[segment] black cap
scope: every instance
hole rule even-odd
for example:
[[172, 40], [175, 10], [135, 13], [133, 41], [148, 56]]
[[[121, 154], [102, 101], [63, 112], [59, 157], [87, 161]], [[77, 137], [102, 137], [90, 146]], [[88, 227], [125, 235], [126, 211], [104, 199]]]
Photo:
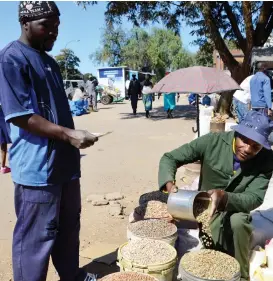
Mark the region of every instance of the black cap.
[[58, 8], [55, 2], [53, 1], [20, 1], [19, 6], [19, 20], [20, 22], [27, 21], [32, 21], [52, 16], [60, 16], [60, 13]]

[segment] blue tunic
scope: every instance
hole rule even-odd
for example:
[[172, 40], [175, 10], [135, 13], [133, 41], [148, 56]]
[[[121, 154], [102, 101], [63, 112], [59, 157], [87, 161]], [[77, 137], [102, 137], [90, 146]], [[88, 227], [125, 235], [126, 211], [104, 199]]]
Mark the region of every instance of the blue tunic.
[[0, 100], [6, 121], [10, 123], [12, 145], [10, 149], [10, 163], [13, 181], [18, 184], [30, 186], [44, 186], [56, 184], [61, 184], [80, 177], [80, 151], [68, 143], [49, 139], [32, 134], [25, 130], [15, 126], [10, 122], [12, 118], [32, 114], [38, 114], [53, 123], [69, 128], [73, 129], [74, 125], [67, 98], [65, 93], [61, 74], [58, 65], [55, 60], [44, 52], [40, 52], [18, 41], [14, 41], [4, 48], [0, 53]]

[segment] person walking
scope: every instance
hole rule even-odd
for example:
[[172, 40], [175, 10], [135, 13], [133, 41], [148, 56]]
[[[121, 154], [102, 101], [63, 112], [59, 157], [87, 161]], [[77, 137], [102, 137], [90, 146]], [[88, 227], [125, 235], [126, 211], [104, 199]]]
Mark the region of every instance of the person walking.
[[240, 86], [242, 90], [236, 90], [233, 96], [233, 100], [232, 102], [234, 114], [238, 121], [240, 123], [249, 110], [250, 108], [251, 97], [250, 90], [250, 82], [254, 75], [249, 75], [240, 85]]
[[257, 71], [255, 75], [251, 78], [250, 83], [251, 105], [253, 110], [261, 112], [265, 115], [270, 117], [273, 115], [272, 108], [271, 86], [270, 78], [266, 75], [267, 67], [266, 63], [261, 62], [257, 64]]
[[176, 93], [165, 93], [164, 96], [164, 109], [167, 113], [167, 118], [173, 118], [173, 117], [172, 113], [176, 106]]
[[132, 80], [130, 82], [128, 91], [128, 95], [131, 101], [131, 105], [133, 110], [133, 114], [136, 115], [137, 110], [137, 106], [138, 100], [141, 94], [141, 86], [139, 81], [136, 77], [136, 74], [133, 74], [132, 76]]
[[97, 96], [96, 87], [98, 86], [98, 82], [96, 78], [92, 76], [90, 76], [88, 81], [86, 83], [86, 89], [90, 99], [90, 103], [93, 111], [96, 112], [98, 112], [97, 107]]
[[3, 174], [10, 173], [10, 168], [6, 166], [7, 150], [7, 145], [11, 143], [7, 128], [7, 125], [5, 121], [4, 116], [1, 105], [0, 103], [0, 136], [1, 154], [1, 173]]
[[11, 172], [15, 188], [14, 202], [17, 219], [13, 235], [12, 256], [14, 281], [45, 281], [50, 257], [62, 281], [87, 281], [94, 280], [94, 274], [87, 274], [79, 269], [79, 241], [81, 202], [80, 181], [80, 150], [92, 146], [99, 139], [85, 130], [75, 130], [74, 124], [69, 107], [59, 66], [53, 58], [47, 54], [53, 47], [58, 35], [59, 20], [60, 12], [54, 1], [19, 1], [19, 20], [21, 27], [21, 35], [19, 40], [13, 41], [0, 51], [0, 100], [5, 118], [10, 127], [12, 145], [9, 151]]
[[153, 85], [149, 78], [149, 76], [146, 76], [144, 82], [143, 81], [142, 93], [142, 97], [144, 105], [145, 110], [146, 118], [150, 118], [150, 112], [152, 109], [153, 97], [153, 93], [151, 92]]

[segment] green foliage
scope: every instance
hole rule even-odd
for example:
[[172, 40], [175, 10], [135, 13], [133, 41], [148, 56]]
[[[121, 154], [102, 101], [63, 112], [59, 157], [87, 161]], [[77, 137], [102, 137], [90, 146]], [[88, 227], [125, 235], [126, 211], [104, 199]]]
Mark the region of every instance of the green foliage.
[[115, 28], [113, 26], [104, 30], [102, 37], [102, 48], [98, 50], [90, 56], [96, 64], [106, 64], [110, 66], [115, 66], [122, 65], [130, 67], [131, 69], [150, 72], [154, 71], [158, 79], [162, 78], [166, 72], [193, 65], [194, 63], [193, 55], [183, 48], [181, 38], [172, 31], [171, 30], [155, 28], [149, 33], [144, 29], [140, 28], [134, 28], [128, 32], [123, 31], [121, 27]]
[[[231, 72], [231, 75], [239, 82], [243, 80], [249, 73], [250, 68], [249, 64], [252, 48], [264, 45], [272, 31], [273, 25], [273, 1], [236, 1], [232, 2], [226, 1], [108, 1], [105, 13], [107, 24], [121, 23], [124, 16], [136, 26], [144, 25], [161, 22], [169, 29], [171, 29], [178, 35], [182, 22], [186, 23], [192, 30], [192, 34], [196, 34], [197, 38], [194, 43], [203, 46], [209, 40], [218, 51], [223, 61]], [[242, 66], [237, 62], [230, 52], [225, 40], [235, 42], [236, 47], [242, 50], [246, 56]], [[87, 1], [77, 3], [85, 7], [95, 2]]]
[[97, 77], [91, 73], [85, 73], [83, 76], [83, 80], [86, 81], [88, 80], [90, 76], [93, 77]]
[[155, 69], [159, 69], [165, 73], [166, 70], [171, 71], [181, 68], [186, 67], [193, 65], [193, 61], [192, 56], [188, 51], [184, 49], [182, 45], [181, 38], [172, 31], [165, 29], [159, 29], [155, 28], [152, 32], [150, 39], [148, 53], [151, 59], [153, 65]]
[[144, 29], [138, 28], [134, 28], [128, 33], [128, 37], [126, 43], [124, 47], [121, 51], [123, 55], [123, 65], [125, 65], [135, 70], [152, 71], [152, 66], [150, 58], [148, 54], [150, 36]]
[[71, 49], [62, 49], [60, 54], [56, 56], [55, 55], [55, 60], [56, 60], [60, 68], [63, 79], [66, 79], [66, 75], [68, 80], [78, 80], [82, 79], [82, 75], [80, 71], [79, 71], [77, 67], [79, 67], [80, 60], [74, 53]]
[[196, 54], [195, 59], [197, 65], [202, 66], [212, 67], [213, 65], [213, 53], [214, 47], [212, 43], [208, 42], [207, 42], [200, 46], [200, 47]]
[[110, 66], [117, 66], [121, 65], [123, 60], [122, 53], [122, 49], [125, 46], [127, 39], [126, 33], [123, 31], [121, 27], [115, 28], [111, 24], [111, 26], [106, 27], [103, 31], [101, 39], [101, 46], [104, 46], [103, 47], [97, 50], [92, 54], [90, 56], [91, 60], [92, 60], [97, 64], [101, 64], [106, 63]]
[[[207, 46], [203, 47], [207, 42], [211, 42], [213, 46], [219, 53], [224, 63], [230, 71], [233, 78], [239, 83], [249, 75], [251, 66], [249, 62], [251, 58], [252, 49], [255, 47], [262, 47], [267, 41], [273, 29], [273, 1], [173, 1], [108, 1], [105, 16], [108, 24], [120, 23], [124, 16], [136, 26], [144, 25], [161, 22], [169, 29], [171, 29], [178, 35], [182, 22], [185, 22], [188, 26], [192, 28], [192, 34], [196, 34], [197, 38], [194, 43], [202, 47], [197, 55], [197, 61], [206, 64], [211, 63], [211, 56], [206, 56], [212, 52], [207, 52]], [[242, 64], [238, 63], [231, 53], [226, 42], [234, 42], [236, 47], [242, 50], [245, 56]], [[77, 3], [85, 7], [95, 2], [87, 1]]]

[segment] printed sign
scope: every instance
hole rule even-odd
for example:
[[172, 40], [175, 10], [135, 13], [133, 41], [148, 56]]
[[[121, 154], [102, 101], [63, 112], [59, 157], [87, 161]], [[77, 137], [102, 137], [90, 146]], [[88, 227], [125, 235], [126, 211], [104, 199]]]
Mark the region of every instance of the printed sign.
[[118, 68], [103, 68], [98, 70], [98, 80], [99, 84], [106, 86], [108, 86], [114, 89], [116, 88], [119, 89], [121, 97], [125, 97], [125, 79], [124, 75], [125, 73], [124, 68], [122, 68], [116, 67]]

